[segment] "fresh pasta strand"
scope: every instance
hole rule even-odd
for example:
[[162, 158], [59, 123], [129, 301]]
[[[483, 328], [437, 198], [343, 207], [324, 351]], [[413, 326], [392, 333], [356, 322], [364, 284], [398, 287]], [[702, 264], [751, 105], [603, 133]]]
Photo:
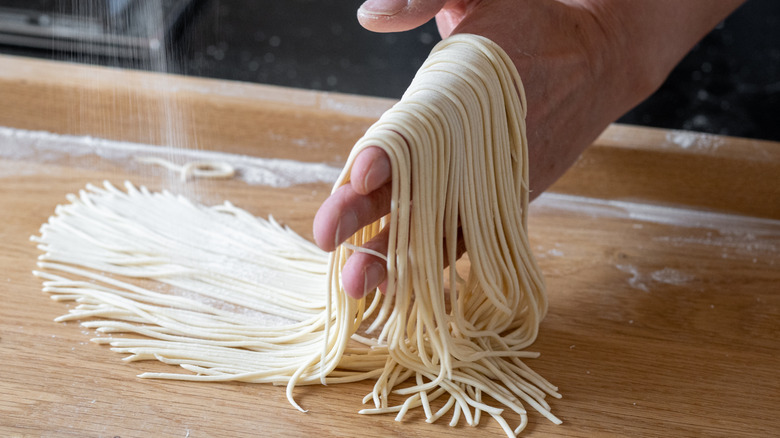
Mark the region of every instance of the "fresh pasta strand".
[[[528, 367], [523, 360], [539, 356], [526, 350], [535, 340], [547, 307], [544, 281], [530, 249], [527, 234], [528, 166], [524, 119], [526, 104], [521, 80], [508, 56], [496, 44], [475, 35], [456, 35], [437, 45], [400, 101], [385, 113], [355, 146], [334, 189], [348, 182], [355, 157], [368, 146], [379, 146], [389, 155], [392, 166], [392, 202], [390, 214], [360, 231], [329, 255], [272, 219], [259, 219], [229, 203], [208, 208], [167, 192], [154, 193], [126, 182], [123, 191], [107, 182], [101, 187], [89, 185], [68, 200], [33, 239], [43, 252], [36, 275], [44, 280], [44, 291], [59, 301], [76, 300], [79, 304], [58, 320], [76, 320], [102, 334], [93, 340], [127, 356], [125, 360], [156, 360], [183, 368], [184, 373], [144, 373], [140, 377], [208, 381], [240, 381], [286, 385], [289, 402], [303, 411], [293, 398], [295, 385], [343, 383], [371, 379], [377, 382], [363, 401], [374, 405], [359, 412], [367, 414], [394, 413], [400, 422], [410, 409], [421, 408], [430, 423], [451, 412], [450, 425], [457, 425], [461, 416], [468, 425], [477, 425], [483, 413], [495, 419], [508, 436], [518, 435], [528, 422], [525, 406], [532, 407], [554, 423], [561, 423], [550, 411], [546, 396], [560, 397], [556, 388]], [[389, 227], [387, 295], [373, 294], [359, 300], [350, 299], [341, 289], [340, 276], [346, 259], [385, 227]], [[454, 268], [459, 229], [471, 262], [468, 275], [461, 279]], [[503, 413], [508, 409], [520, 416], [520, 423], [510, 427]]]

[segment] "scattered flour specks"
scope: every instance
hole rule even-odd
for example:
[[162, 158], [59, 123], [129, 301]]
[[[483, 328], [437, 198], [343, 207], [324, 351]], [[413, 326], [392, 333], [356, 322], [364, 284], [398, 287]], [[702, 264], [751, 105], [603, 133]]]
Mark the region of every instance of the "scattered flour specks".
[[641, 290], [649, 293], [648, 282], [654, 282], [673, 285], [680, 285], [694, 280], [695, 276], [669, 267], [651, 272], [649, 275], [641, 273], [638, 268], [632, 265], [616, 265], [617, 270], [630, 274], [631, 276], [628, 280], [629, 285], [633, 288]]
[[649, 292], [647, 285], [642, 282], [642, 277], [636, 267], [632, 265], [616, 265], [616, 268], [621, 271], [629, 274], [632, 276], [628, 280], [629, 285], [633, 288], [641, 290], [645, 292]]
[[723, 143], [723, 139], [714, 135], [685, 131], [673, 130], [666, 133], [666, 139], [669, 143], [677, 146], [683, 149], [690, 150], [713, 150], [718, 148]]
[[696, 134], [691, 132], [675, 131], [670, 131], [666, 136], [667, 141], [669, 141], [683, 148], [683, 149], [687, 149], [693, 145], [696, 139]]
[[694, 276], [680, 271], [675, 269], [669, 268], [668, 267], [661, 270], [656, 271], [651, 274], [651, 278], [657, 282], [669, 284], [682, 284], [690, 281], [694, 279]]

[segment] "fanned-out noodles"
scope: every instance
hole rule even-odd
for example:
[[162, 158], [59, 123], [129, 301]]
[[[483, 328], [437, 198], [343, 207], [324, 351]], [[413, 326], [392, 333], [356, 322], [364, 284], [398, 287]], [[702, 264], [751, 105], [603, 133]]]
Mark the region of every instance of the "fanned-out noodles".
[[[492, 416], [511, 437], [527, 425], [526, 404], [558, 424], [545, 400], [547, 394], [558, 398], [557, 389], [529, 368], [524, 360], [538, 355], [526, 350], [535, 340], [547, 307], [544, 283], [529, 246], [527, 235], [528, 174], [524, 96], [521, 81], [510, 59], [497, 45], [482, 37], [458, 34], [438, 44], [400, 101], [377, 121], [356, 145], [334, 190], [349, 181], [351, 165], [359, 152], [369, 146], [382, 147], [392, 162], [392, 206], [388, 216], [360, 230], [330, 255], [273, 220], [260, 219], [228, 203], [207, 207], [167, 192], [154, 193], [126, 182], [124, 191], [106, 182], [102, 188], [90, 185], [78, 195], [72, 195], [33, 239], [43, 251], [36, 274], [44, 280], [44, 290], [58, 300], [75, 300], [79, 304], [57, 320], [75, 320], [106, 335], [94, 339], [128, 355], [125, 360], [156, 360], [183, 368], [190, 373], [143, 373], [141, 377], [207, 381], [233, 380], [287, 385], [287, 397], [300, 410], [292, 395], [295, 385], [344, 383], [368, 379], [376, 380], [373, 391], [364, 397], [365, 414], [394, 413], [399, 421], [409, 409], [421, 407], [429, 423], [448, 413], [452, 426], [461, 420], [476, 425], [484, 414]], [[376, 292], [361, 300], [350, 299], [341, 288], [340, 273], [348, 255], [388, 226], [389, 232], [387, 295]], [[462, 239], [470, 260], [467, 276], [460, 277], [455, 267], [457, 240]], [[512, 428], [503, 417], [506, 408], [519, 414], [521, 421]]]

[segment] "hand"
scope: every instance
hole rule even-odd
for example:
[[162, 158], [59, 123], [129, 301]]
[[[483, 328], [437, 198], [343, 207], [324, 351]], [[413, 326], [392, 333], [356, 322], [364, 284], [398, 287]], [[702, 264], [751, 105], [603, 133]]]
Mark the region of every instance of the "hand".
[[[367, 29], [379, 32], [405, 31], [421, 25], [435, 16], [440, 33], [445, 38], [453, 33], [470, 33], [485, 36], [503, 48], [514, 62], [523, 81], [528, 104], [527, 131], [529, 154], [531, 198], [539, 195], [565, 172], [589, 144], [612, 122], [653, 92], [687, 51], [708, 31], [744, 0], [726, 0], [715, 2], [708, 0], [654, 0], [650, 2], [629, 2], [618, 0], [367, 0], [358, 11], [358, 19]], [[331, 251], [355, 232], [388, 213], [390, 206], [390, 161], [380, 148], [370, 148], [363, 151], [354, 161], [350, 183], [340, 188], [323, 203], [314, 219], [314, 238], [322, 249]], [[342, 283], [348, 296], [359, 298], [386, 281], [385, 261], [365, 253], [354, 253], [342, 268]], [[382, 253], [387, 253], [387, 233], [381, 233], [365, 246]]]

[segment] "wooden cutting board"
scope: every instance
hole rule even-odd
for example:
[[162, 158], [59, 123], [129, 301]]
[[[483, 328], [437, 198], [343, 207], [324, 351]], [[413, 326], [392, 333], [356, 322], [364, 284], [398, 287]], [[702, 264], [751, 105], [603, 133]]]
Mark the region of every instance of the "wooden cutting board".
[[[772, 436], [780, 431], [780, 219], [780, 144], [776, 143], [625, 126], [611, 126], [557, 185], [532, 205], [529, 226], [532, 245], [548, 283], [550, 310], [533, 349], [542, 355], [528, 364], [559, 387], [564, 399], [551, 401], [553, 412], [565, 422], [557, 427], [532, 411], [525, 436], [725, 436]], [[144, 380], [134, 377], [144, 371], [172, 371], [170, 367], [154, 362], [123, 363], [121, 355], [88, 341], [94, 334], [74, 323], [54, 323], [53, 319], [67, 311], [68, 305], [51, 301], [31, 274], [39, 252], [28, 239], [69, 194], [92, 182], [130, 180], [160, 189], [167, 180], [162, 173], [140, 173], [115, 162], [68, 160], [5, 150], [0, 163], [0, 436], [104, 437], [397, 436], [501, 436], [501, 429], [488, 418], [477, 428], [424, 423], [415, 411], [399, 424], [390, 416], [357, 415], [370, 383], [298, 388], [295, 398], [310, 411], [301, 414], [287, 403], [283, 388], [243, 383], [202, 383]], [[0, 57], [0, 126], [157, 145], [168, 144], [247, 155], [342, 165], [352, 144], [393, 101], [380, 99]], [[331, 188], [324, 182], [275, 189], [231, 180], [202, 182], [188, 192], [207, 204], [227, 199], [259, 216], [273, 215], [311, 240], [311, 217]]]

